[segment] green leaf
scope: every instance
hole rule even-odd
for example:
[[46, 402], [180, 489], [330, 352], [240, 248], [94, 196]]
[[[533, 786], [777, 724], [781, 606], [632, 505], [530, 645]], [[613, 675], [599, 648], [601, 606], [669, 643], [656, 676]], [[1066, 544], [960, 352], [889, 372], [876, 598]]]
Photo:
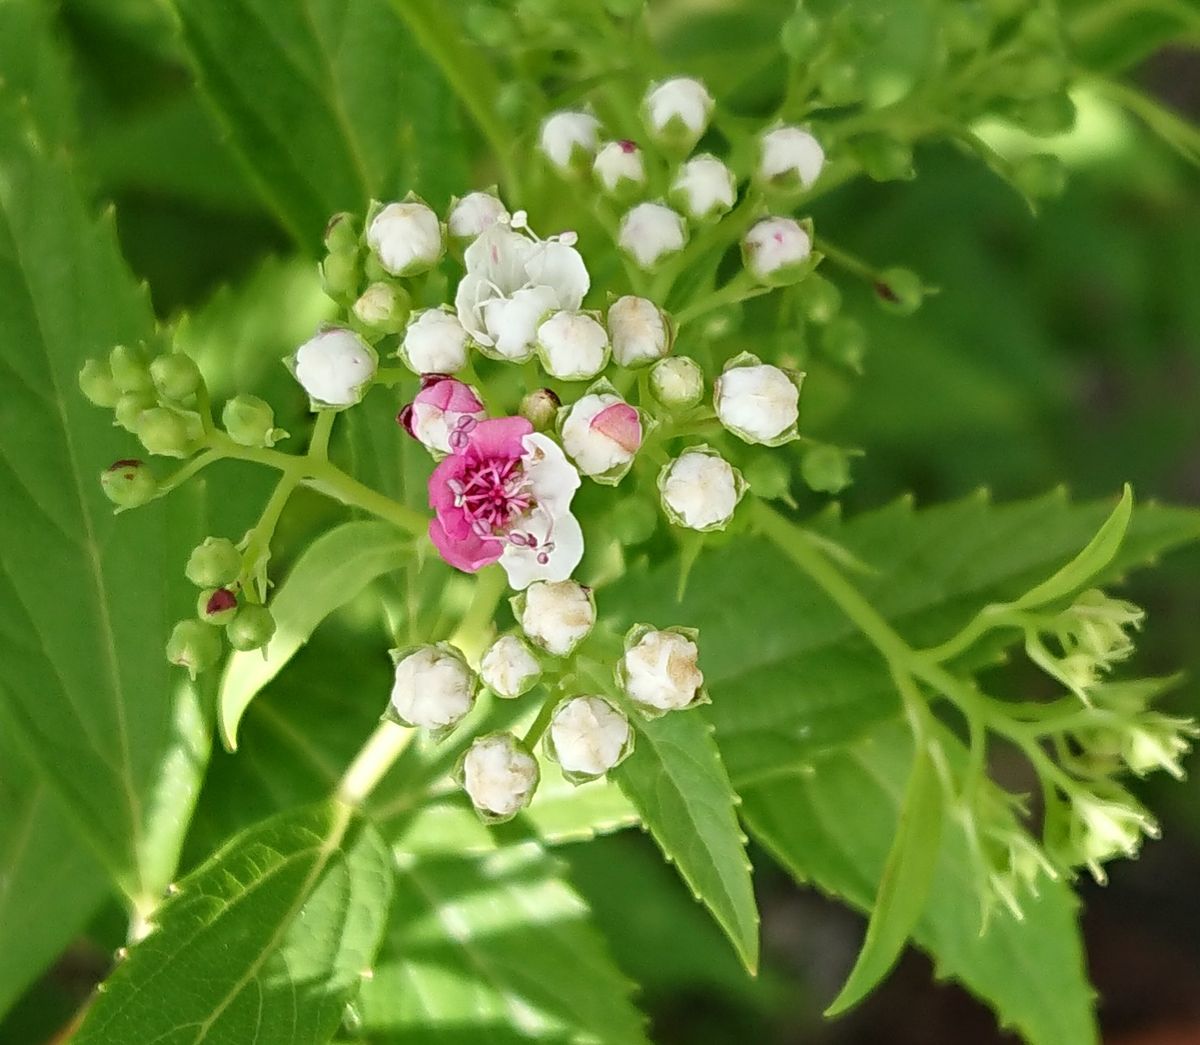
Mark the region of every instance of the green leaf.
[[706, 905], [727, 935], [747, 969], [753, 973], [758, 966], [758, 915], [751, 879], [751, 871], [735, 809], [737, 799], [715, 743], [709, 723], [695, 710], [649, 720], [635, 713], [630, 716], [638, 734], [633, 754], [613, 773], [668, 860], [673, 861], [696, 897]]
[[936, 870], [942, 827], [943, 799], [940, 781], [928, 747], [922, 745], [914, 758], [894, 840], [885, 864], [863, 947], [842, 989], [824, 1014], [831, 1017], [843, 1013], [861, 1001], [890, 970], [900, 955], [925, 906]]
[[[961, 824], [947, 822], [933, 880], [934, 902], [927, 905], [913, 933], [916, 942], [933, 956], [938, 976], [958, 979], [995, 1009], [1002, 1023], [1015, 1029], [1031, 1045], [1093, 1045], [1097, 1040], [1092, 990], [1087, 981], [1076, 915], [1077, 902], [1068, 884], [1043, 878], [1038, 884], [1038, 895], [1024, 903], [1024, 921], [1017, 921], [1006, 909], [993, 914], [986, 932], [981, 935], [977, 884]], [[888, 857], [888, 841], [897, 831], [906, 780], [912, 773], [913, 753], [911, 735], [903, 722], [895, 721], [879, 727], [853, 744], [829, 752], [799, 770], [743, 789], [743, 817], [752, 835], [800, 881], [809, 881], [863, 911], [870, 910]]]
[[330, 801], [278, 815], [243, 832], [183, 881], [155, 915], [153, 932], [135, 946], [103, 986], [74, 1041], [81, 1045], [129, 1045], [133, 1042], [227, 1045], [314, 1045], [328, 1041], [339, 1025], [346, 1005], [373, 959], [385, 925], [392, 884], [389, 852], [372, 828], [345, 805]]
[[229, 751], [236, 749], [238, 724], [251, 701], [308, 640], [319, 623], [333, 611], [354, 598], [379, 576], [402, 567], [411, 553], [411, 540], [387, 523], [362, 521], [347, 523], [325, 533], [303, 552], [270, 603], [278, 628], [264, 655], [262, 651], [234, 653], [229, 660], [221, 682], [218, 701], [218, 714], [221, 737]]
[[1134, 87], [1116, 81], [1102, 80], [1094, 84], [1102, 95], [1114, 101], [1145, 123], [1150, 130], [1193, 166], [1200, 166], [1200, 129], [1184, 117], [1163, 105], [1148, 94]]

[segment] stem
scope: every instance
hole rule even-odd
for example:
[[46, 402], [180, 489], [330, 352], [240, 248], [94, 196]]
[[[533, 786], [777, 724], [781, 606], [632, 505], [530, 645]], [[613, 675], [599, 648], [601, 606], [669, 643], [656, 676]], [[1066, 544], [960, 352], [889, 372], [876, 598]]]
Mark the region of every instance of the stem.
[[848, 272], [873, 284], [879, 280], [879, 271], [862, 259], [835, 246], [820, 236], [814, 239], [814, 248], [828, 258], [834, 264]]
[[682, 329], [684, 325], [714, 310], [768, 293], [775, 288], [757, 284], [750, 273], [743, 269], [725, 286], [703, 298], [698, 299], [675, 315], [677, 329]]
[[400, 503], [363, 484], [329, 462], [308, 462], [302, 474], [307, 484], [351, 506], [358, 507], [379, 517], [416, 536], [422, 536], [427, 532], [428, 518], [423, 514]]
[[328, 446], [337, 411], [331, 410], [322, 410], [318, 412], [309, 444], [307, 455], [310, 460], [322, 462], [328, 460]]
[[535, 719], [522, 739], [523, 745], [530, 749], [540, 740], [548, 727], [552, 718], [554, 710], [560, 702], [562, 694], [555, 692], [547, 696]]
[[476, 667], [491, 634], [493, 619], [500, 600], [507, 588], [507, 578], [500, 566], [492, 565], [480, 571], [477, 575], [472, 601], [449, 641], [462, 651], [471, 665]]
[[410, 743], [415, 731], [388, 720], [383, 720], [360, 750], [338, 784], [335, 793], [337, 798], [350, 805], [359, 805], [367, 798]]

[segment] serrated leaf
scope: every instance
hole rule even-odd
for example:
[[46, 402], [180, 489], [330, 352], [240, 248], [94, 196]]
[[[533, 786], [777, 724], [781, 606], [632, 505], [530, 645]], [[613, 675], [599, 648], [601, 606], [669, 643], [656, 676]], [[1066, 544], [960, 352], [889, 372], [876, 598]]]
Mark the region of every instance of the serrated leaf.
[[237, 747], [237, 727], [249, 703], [295, 654], [327, 615], [352, 600], [376, 578], [402, 567], [411, 553], [411, 539], [385, 522], [348, 522], [323, 534], [303, 552], [272, 599], [271, 607], [276, 623], [276, 632], [266, 651], [236, 652], [230, 657], [221, 681], [218, 702], [218, 719], [222, 740], [230, 751]]
[[373, 959], [384, 928], [392, 883], [390, 854], [373, 829], [347, 806], [330, 801], [278, 815], [243, 832], [183, 881], [155, 915], [153, 933], [136, 945], [103, 986], [73, 1041], [81, 1045], [122, 1045], [150, 1041], [175, 1045], [324, 1045], [339, 1026], [344, 1008]]
[[638, 811], [644, 825], [695, 894], [712, 913], [749, 971], [756, 971], [759, 951], [758, 915], [751, 879], [751, 871], [735, 809], [737, 799], [713, 738], [712, 728], [698, 711], [673, 713], [651, 720], [634, 713], [630, 718], [638, 733], [633, 753], [613, 774]]

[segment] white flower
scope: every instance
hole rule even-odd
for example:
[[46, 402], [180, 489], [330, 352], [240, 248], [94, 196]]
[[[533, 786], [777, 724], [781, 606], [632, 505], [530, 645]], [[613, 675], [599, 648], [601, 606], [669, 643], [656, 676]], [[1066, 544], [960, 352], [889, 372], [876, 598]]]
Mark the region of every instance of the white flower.
[[579, 696], [566, 701], [555, 710], [549, 729], [549, 737], [554, 757], [567, 775], [579, 778], [597, 778], [617, 765], [630, 750], [631, 730], [628, 720], [607, 701], [599, 696]]
[[589, 590], [571, 579], [559, 581], [539, 581], [532, 584], [514, 600], [514, 609], [519, 622], [526, 635], [540, 647], [557, 656], [565, 656], [589, 633], [595, 621], [595, 607]]
[[406, 725], [436, 730], [452, 726], [467, 714], [474, 700], [475, 682], [473, 674], [458, 654], [436, 646], [424, 646], [404, 656], [396, 663], [390, 703], [392, 711]]
[[297, 380], [317, 406], [345, 407], [358, 403], [375, 374], [378, 361], [375, 351], [358, 335], [343, 328], [330, 328], [319, 333], [299, 347], [291, 361], [292, 370]]
[[672, 333], [667, 317], [653, 301], [632, 295], [619, 297], [610, 307], [607, 316], [608, 330], [611, 338], [613, 356], [618, 364], [625, 367], [634, 367], [659, 359], [667, 354], [671, 347]]
[[626, 651], [619, 665], [618, 674], [629, 697], [639, 705], [662, 712], [685, 708], [695, 702], [703, 683], [703, 675], [697, 665], [699, 652], [696, 644], [689, 636], [673, 630], [647, 630]]
[[810, 235], [800, 223], [790, 217], [770, 217], [757, 222], [746, 234], [742, 242], [744, 263], [753, 276], [765, 283], [780, 284], [795, 281], [805, 272], [804, 264], [810, 256], [812, 244]]
[[560, 172], [568, 172], [596, 154], [598, 143], [599, 120], [586, 112], [560, 111], [550, 115], [541, 125], [540, 146], [543, 153]]
[[757, 174], [761, 180], [787, 188], [811, 188], [821, 173], [825, 159], [824, 150], [815, 137], [804, 129], [793, 126], [780, 126], [765, 133], [760, 142], [760, 153]]
[[637, 411], [616, 394], [605, 392], [586, 394], [572, 405], [562, 425], [561, 434], [563, 446], [583, 474], [593, 478], [604, 477], [627, 470], [641, 444], [643, 435], [640, 417]]
[[733, 173], [720, 159], [708, 154], [702, 154], [691, 159], [681, 166], [672, 182], [670, 193], [671, 201], [693, 221], [709, 221], [720, 217], [733, 207], [736, 197], [736, 181]]
[[505, 635], [498, 638], [485, 653], [481, 661], [480, 672], [482, 680], [497, 696], [508, 699], [519, 697], [530, 689], [542, 675], [539, 663], [527, 646], [521, 639], [513, 635]]
[[609, 354], [608, 336], [603, 326], [591, 315], [583, 311], [560, 310], [544, 321], [537, 330], [537, 340], [543, 365], [547, 373], [562, 380], [581, 380], [595, 377], [607, 365]]
[[397, 419], [410, 434], [436, 455], [448, 454], [458, 448], [457, 444], [465, 440], [467, 433], [486, 417], [486, 411], [476, 389], [454, 378], [430, 374], [422, 382], [422, 386], [411, 404], [402, 410]]
[[500, 199], [488, 192], [475, 191], [460, 199], [455, 199], [452, 203], [447, 222], [450, 235], [458, 239], [474, 239], [488, 228], [509, 218], [509, 213]]
[[665, 467], [660, 480], [660, 487], [664, 507], [674, 522], [685, 527], [701, 531], [722, 528], [731, 518], [745, 490], [744, 483], [737, 471], [721, 455], [707, 449], [687, 450]]
[[704, 393], [704, 371], [696, 361], [686, 356], [676, 356], [662, 359], [650, 369], [650, 388], [660, 403], [672, 410], [687, 409], [699, 403]]
[[409, 320], [398, 354], [408, 367], [418, 374], [448, 374], [456, 372], [466, 365], [468, 358], [468, 335], [454, 313], [444, 306], [417, 311]]
[[537, 786], [539, 775], [537, 762], [512, 734], [500, 733], [477, 738], [464, 756], [460, 772], [463, 786], [475, 808], [490, 821], [509, 819], [529, 803]]
[[641, 268], [650, 269], [665, 257], [682, 249], [687, 240], [687, 229], [682, 216], [662, 203], [643, 202], [630, 209], [622, 218], [618, 232], [618, 245], [628, 253]]
[[384, 269], [392, 275], [407, 276], [427, 270], [441, 258], [444, 249], [440, 223], [435, 212], [425, 204], [415, 199], [409, 199], [403, 202], [390, 203], [383, 207], [370, 222], [366, 236], [369, 247], [375, 253]]
[[593, 165], [594, 175], [606, 193], [613, 196], [624, 196], [645, 185], [647, 179], [642, 152], [634, 142], [626, 140], [608, 142], [598, 153]]
[[707, 129], [715, 103], [702, 82], [692, 78], [678, 77], [653, 86], [646, 94], [643, 104], [643, 115], [648, 128], [656, 140], [684, 151], [689, 150]]
[[714, 406], [719, 419], [726, 428], [747, 442], [772, 445], [786, 440], [793, 435], [798, 416], [799, 389], [797, 379], [776, 366], [759, 362], [755, 357], [746, 356], [743, 363], [736, 360], [717, 379], [714, 386]]
[[573, 248], [573, 234], [542, 241], [499, 223], [486, 230], [467, 248], [464, 258], [466, 273], [456, 290], [455, 305], [460, 322], [476, 342], [496, 357], [511, 361], [525, 361], [532, 354], [537, 327], [546, 314], [557, 309], [578, 309], [591, 283], [579, 252]]

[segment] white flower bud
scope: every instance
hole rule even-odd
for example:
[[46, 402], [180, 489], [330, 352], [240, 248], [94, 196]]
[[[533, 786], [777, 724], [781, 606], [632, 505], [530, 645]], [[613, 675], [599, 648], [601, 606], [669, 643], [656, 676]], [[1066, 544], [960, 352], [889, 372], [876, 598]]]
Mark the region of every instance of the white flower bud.
[[701, 691], [704, 676], [698, 667], [699, 648], [694, 640], [695, 633], [681, 630], [654, 630], [640, 626], [631, 631], [624, 656], [618, 666], [618, 676], [629, 698], [643, 708], [652, 712], [664, 712], [682, 709], [705, 699]]
[[614, 393], [599, 392], [585, 395], [572, 405], [562, 423], [561, 436], [563, 447], [573, 460], [581, 473], [595, 479], [620, 478], [628, 468], [641, 444], [643, 434], [640, 416], [635, 409]]
[[625, 367], [636, 367], [661, 358], [669, 352], [672, 341], [672, 332], [668, 318], [653, 301], [632, 295], [619, 297], [610, 307], [607, 316], [608, 331], [611, 338], [613, 356], [618, 364]]
[[742, 252], [745, 266], [756, 279], [766, 284], [781, 285], [796, 281], [807, 272], [806, 263], [811, 255], [812, 243], [810, 234], [800, 223], [790, 217], [770, 217], [757, 222], [745, 235], [742, 242]]
[[604, 327], [590, 314], [583, 311], [560, 310], [542, 322], [537, 331], [537, 343], [542, 364], [547, 373], [562, 380], [582, 380], [594, 377], [607, 365], [609, 354], [609, 339]]
[[549, 729], [548, 751], [559, 764], [568, 778], [576, 782], [601, 776], [620, 763], [632, 748], [632, 733], [628, 719], [600, 696], [579, 696], [564, 702], [555, 710]]
[[463, 240], [473, 240], [488, 228], [509, 218], [509, 213], [501, 200], [491, 193], [476, 190], [461, 199], [453, 199], [447, 222], [449, 232], [452, 237]]
[[621, 220], [618, 233], [618, 244], [642, 269], [651, 269], [664, 258], [681, 250], [687, 241], [687, 229], [682, 216], [662, 203], [643, 202], [630, 209]]
[[645, 185], [647, 180], [643, 155], [639, 147], [633, 141], [621, 140], [607, 143], [598, 153], [593, 164], [594, 175], [605, 193], [616, 198], [627, 198]]
[[396, 289], [386, 283], [378, 282], [370, 285], [356, 301], [353, 306], [354, 314], [358, 321], [366, 327], [389, 332], [397, 325], [397, 319], [403, 317]]
[[652, 393], [661, 404], [671, 410], [681, 410], [689, 408], [699, 403], [704, 393], [704, 371], [695, 360], [686, 356], [675, 356], [660, 360], [650, 370], [650, 384]]
[[733, 173], [720, 159], [708, 154], [702, 154], [691, 159], [681, 166], [672, 182], [670, 193], [671, 202], [690, 219], [695, 222], [705, 222], [715, 220], [726, 213], [733, 207], [736, 197], [736, 181]]
[[407, 366], [417, 374], [455, 373], [467, 364], [469, 337], [454, 312], [447, 307], [424, 309], [413, 314], [406, 328], [398, 354]]
[[707, 448], [687, 450], [664, 467], [659, 482], [664, 509], [673, 522], [687, 528], [703, 531], [723, 528], [730, 520], [745, 490], [745, 484], [739, 472], [719, 454]]
[[755, 357], [745, 354], [732, 360], [714, 384], [714, 407], [722, 425], [748, 443], [777, 445], [794, 437], [798, 417], [799, 377], [770, 364], [763, 364]]
[[459, 772], [462, 785], [476, 809], [487, 821], [498, 822], [510, 818], [530, 803], [538, 783], [539, 772], [536, 760], [511, 733], [498, 733], [475, 739], [463, 758]]
[[590, 590], [572, 580], [554, 582], [536, 581], [513, 600], [514, 610], [523, 631], [538, 646], [557, 656], [566, 656], [589, 633], [595, 621], [595, 607]]
[[550, 115], [541, 125], [540, 146], [542, 151], [554, 167], [564, 174], [590, 161], [597, 151], [599, 122], [593, 115], [582, 112], [562, 111]]
[[322, 331], [299, 347], [290, 361], [293, 374], [316, 406], [341, 407], [351, 406], [359, 401], [376, 372], [378, 361], [375, 350], [356, 334], [343, 328], [331, 328]]
[[442, 730], [455, 724], [465, 716], [473, 704], [475, 692], [475, 678], [465, 662], [457, 652], [440, 646], [424, 646], [399, 658], [396, 664], [390, 706], [392, 712], [402, 724], [434, 730]]
[[824, 150], [815, 137], [804, 129], [793, 126], [780, 126], [765, 133], [760, 142], [760, 155], [756, 174], [761, 181], [779, 188], [793, 190], [811, 188], [821, 173], [825, 160]]
[[686, 153], [707, 130], [715, 103], [704, 84], [693, 78], [677, 77], [652, 86], [646, 95], [643, 104], [643, 116], [649, 132], [659, 143]]
[[514, 635], [505, 635], [498, 638], [485, 653], [481, 661], [480, 672], [483, 682], [499, 697], [509, 699], [519, 697], [531, 689], [541, 676], [541, 668], [537, 660], [524, 642]]
[[441, 258], [443, 251], [442, 230], [436, 213], [423, 202], [410, 197], [407, 201], [387, 204], [372, 219], [367, 230], [367, 243], [385, 270], [394, 276], [408, 276], [428, 270]]

